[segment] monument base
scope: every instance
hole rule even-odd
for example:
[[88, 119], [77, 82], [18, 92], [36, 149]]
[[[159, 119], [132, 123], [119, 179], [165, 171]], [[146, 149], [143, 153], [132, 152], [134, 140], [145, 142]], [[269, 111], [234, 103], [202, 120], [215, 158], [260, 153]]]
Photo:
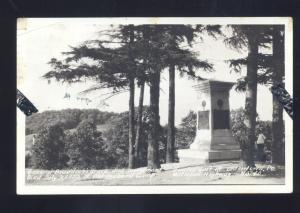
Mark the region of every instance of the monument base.
[[241, 158], [241, 150], [239, 149], [232, 150], [228, 149], [224, 150], [215, 150], [205, 151], [201, 150], [185, 149], [179, 149], [178, 152], [179, 162], [186, 163], [192, 163], [203, 164], [211, 162], [229, 160], [237, 160]]

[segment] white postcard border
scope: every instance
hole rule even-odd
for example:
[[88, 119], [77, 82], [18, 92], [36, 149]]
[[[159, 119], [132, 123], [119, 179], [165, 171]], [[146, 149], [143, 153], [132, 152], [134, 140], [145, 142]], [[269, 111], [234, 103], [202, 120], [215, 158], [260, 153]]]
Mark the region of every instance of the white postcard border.
[[[17, 162], [16, 169], [17, 179], [17, 194], [23, 195], [30, 194], [209, 194], [248, 193], [291, 193], [293, 190], [293, 121], [284, 111], [285, 127], [285, 154], [286, 158], [285, 175], [285, 185], [224, 185], [220, 184], [216, 185], [175, 185], [131, 186], [53, 186], [31, 186], [25, 184], [25, 115], [17, 108]], [[285, 24], [285, 30], [285, 85], [288, 92], [293, 95], [293, 20], [289, 17], [242, 17], [236, 18], [232, 17], [196, 18], [187, 17], [165, 18], [151, 17], [153, 18], [98, 18], [103, 25], [108, 24], [197, 24], [218, 24], [222, 25], [235, 24]], [[19, 18], [17, 22], [19, 30], [26, 22], [26, 18]], [[86, 22], [91, 18], [76, 18], [79, 21]], [[72, 18], [53, 18], [59, 21], [63, 20], [67, 21]], [[47, 18], [38, 18], [42, 20]]]

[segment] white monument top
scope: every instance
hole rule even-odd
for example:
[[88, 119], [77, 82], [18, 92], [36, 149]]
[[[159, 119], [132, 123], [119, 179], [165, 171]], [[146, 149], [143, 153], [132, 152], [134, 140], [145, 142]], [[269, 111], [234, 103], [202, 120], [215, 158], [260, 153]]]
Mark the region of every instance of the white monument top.
[[225, 89], [230, 90], [232, 87], [236, 82], [228, 81], [223, 81], [212, 79], [208, 79], [206, 80], [200, 81], [199, 83], [193, 86], [194, 89], [198, 91], [201, 90], [205, 90], [213, 88], [216, 89], [221, 89], [221, 90]]

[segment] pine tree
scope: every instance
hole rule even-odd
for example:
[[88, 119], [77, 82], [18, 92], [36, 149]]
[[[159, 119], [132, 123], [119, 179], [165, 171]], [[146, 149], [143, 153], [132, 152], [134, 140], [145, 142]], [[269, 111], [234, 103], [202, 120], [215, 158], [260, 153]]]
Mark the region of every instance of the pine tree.
[[[128, 164], [131, 169], [135, 167], [135, 161], [134, 157], [135, 157], [134, 151], [135, 135], [135, 127], [134, 129], [135, 124], [134, 119], [135, 121], [134, 115], [135, 115], [134, 111], [135, 109], [134, 105], [135, 87], [135, 78], [136, 74], [135, 72], [131, 70], [128, 75], [129, 79], [129, 93], [130, 91], [129, 98], [129, 164]], [[129, 33], [129, 51], [128, 49], [129, 64], [133, 64], [130, 67], [132, 70], [134, 66], [133, 63], [134, 57], [132, 51], [132, 46], [134, 42], [134, 32], [133, 25], [129, 25], [128, 29]]]
[[248, 141], [245, 143], [244, 150], [243, 159], [245, 166], [250, 167], [255, 167], [254, 156], [254, 146], [256, 138], [255, 135], [256, 118], [257, 94], [257, 86], [258, 80], [264, 79], [262, 78], [264, 77], [258, 78], [259, 74], [258, 71], [268, 57], [264, 57], [263, 55], [259, 53], [259, 47], [264, 46], [269, 43], [271, 39], [269, 33], [269, 27], [262, 25], [231, 25], [230, 27], [233, 33], [231, 37], [225, 39], [225, 43], [234, 48], [239, 49], [247, 48], [248, 54], [246, 58], [231, 60], [230, 65], [234, 70], [239, 72], [241, 69], [241, 65], [246, 65], [247, 69], [247, 73], [245, 79], [239, 82], [238, 88], [242, 88], [246, 91], [245, 112], [245, 123], [249, 130], [247, 133], [247, 137]]
[[186, 75], [192, 78], [202, 79], [194, 72], [198, 69], [202, 69], [208, 71], [213, 71], [212, 65], [206, 61], [201, 60], [197, 57], [197, 53], [192, 51], [189, 49], [180, 46], [185, 42], [187, 42], [189, 47], [192, 47], [192, 43], [197, 37], [200, 41], [204, 33], [212, 36], [216, 36], [217, 34], [221, 34], [220, 27], [219, 25], [198, 25], [194, 26], [190, 25], [166, 25], [161, 27], [162, 33], [161, 39], [164, 44], [164, 56], [163, 60], [167, 66], [169, 74], [169, 93], [168, 120], [167, 139], [166, 162], [174, 162], [175, 146], [175, 73], [177, 69], [179, 71], [181, 76]]
[[[147, 81], [150, 87], [150, 124], [152, 127], [149, 137], [148, 152], [148, 168], [155, 169], [160, 167], [158, 152], [158, 139], [157, 137], [159, 129], [159, 94], [160, 74], [165, 68], [169, 69], [170, 81], [169, 120], [167, 154], [167, 162], [174, 162], [174, 145], [175, 129], [174, 124], [175, 102], [175, 66], [182, 75], [186, 74], [191, 77], [200, 79], [195, 72], [195, 68], [201, 68], [205, 70], [212, 70], [212, 65], [204, 61], [199, 60], [194, 52], [188, 49], [181, 48], [178, 46], [186, 40], [187, 40], [190, 45], [193, 39], [195, 32], [204, 31], [205, 27], [199, 26], [194, 27], [183, 25], [142, 25], [136, 30], [141, 32], [141, 36], [135, 44], [140, 45], [144, 48], [138, 48], [140, 52], [138, 54], [141, 60], [143, 60], [146, 72], [143, 78], [147, 79]], [[138, 138], [136, 138], [136, 145], [135, 147], [138, 151]]]
[[144, 44], [145, 51], [143, 57], [146, 62], [148, 71], [147, 76], [149, 84], [150, 90], [149, 122], [150, 130], [149, 138], [148, 142], [147, 163], [147, 169], [156, 169], [160, 168], [159, 154], [158, 145], [159, 134], [160, 120], [159, 109], [160, 87], [160, 75], [163, 68], [163, 61], [161, 60], [162, 52], [162, 44], [160, 41], [159, 26], [155, 25], [147, 25], [142, 27], [143, 33], [143, 38], [145, 40], [141, 42]]
[[[258, 63], [257, 82], [258, 84], [270, 86], [270, 85], [283, 84], [284, 76], [284, 26], [278, 25], [264, 25], [258, 34], [259, 38], [259, 47], [269, 48], [273, 45], [273, 54], [265, 54], [261, 53], [257, 54]], [[283, 108], [276, 98], [273, 94], [273, 106], [272, 137], [273, 141], [272, 146], [272, 150], [273, 162], [279, 164], [284, 164], [284, 135], [283, 112]], [[232, 60], [231, 65], [235, 71], [240, 71], [242, 65], [247, 65], [247, 59], [239, 59], [237, 60]], [[239, 90], [245, 91], [246, 87], [246, 79], [241, 78], [238, 83], [237, 88]]]

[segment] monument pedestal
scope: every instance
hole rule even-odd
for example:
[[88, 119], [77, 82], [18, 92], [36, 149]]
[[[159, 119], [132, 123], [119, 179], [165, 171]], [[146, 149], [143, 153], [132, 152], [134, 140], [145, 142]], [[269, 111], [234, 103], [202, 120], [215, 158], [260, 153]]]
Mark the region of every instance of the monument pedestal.
[[192, 163], [203, 164], [211, 162], [221, 161], [228, 160], [236, 160], [240, 159], [241, 154], [241, 150], [240, 149], [224, 150], [215, 150], [205, 151], [197, 150], [185, 149], [182, 149], [178, 150], [178, 155], [181, 163]]
[[238, 143], [234, 139], [230, 128], [229, 91], [233, 84], [231, 83], [207, 80], [196, 86], [197, 91], [199, 91], [198, 96], [199, 105], [197, 115], [197, 130], [194, 142], [191, 144], [189, 149], [184, 149], [178, 150], [179, 161], [186, 163], [204, 163], [225, 160], [239, 159], [241, 155], [241, 151]]

